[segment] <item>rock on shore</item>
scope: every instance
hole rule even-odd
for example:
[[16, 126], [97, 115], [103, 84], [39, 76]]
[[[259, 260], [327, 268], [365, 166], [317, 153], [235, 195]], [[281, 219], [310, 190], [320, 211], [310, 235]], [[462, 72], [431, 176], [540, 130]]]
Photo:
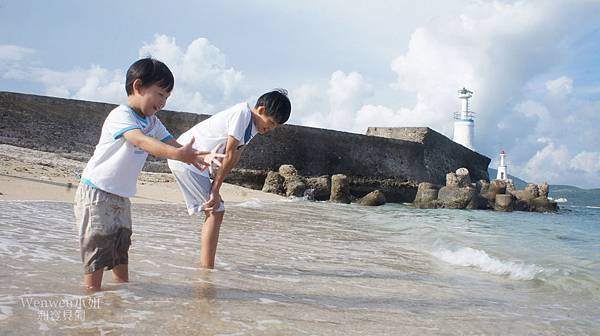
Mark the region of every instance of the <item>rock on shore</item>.
[[461, 168], [454, 172], [447, 173], [446, 186], [440, 186], [426, 182], [420, 183], [413, 204], [416, 208], [439, 208], [462, 209], [492, 209], [498, 211], [511, 211], [554, 212], [558, 209], [557, 203], [547, 199], [549, 188], [547, 183], [539, 185], [530, 184], [523, 190], [515, 190], [514, 186], [511, 181], [493, 180], [489, 183], [484, 179], [472, 184], [467, 168]]

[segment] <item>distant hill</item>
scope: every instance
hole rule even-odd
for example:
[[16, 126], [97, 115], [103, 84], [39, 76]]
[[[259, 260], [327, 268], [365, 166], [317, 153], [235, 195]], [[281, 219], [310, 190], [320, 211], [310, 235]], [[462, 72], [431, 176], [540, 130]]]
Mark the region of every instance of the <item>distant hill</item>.
[[550, 194], [549, 196], [554, 198], [555, 200], [561, 198], [567, 199], [569, 204], [585, 206], [600, 206], [600, 188], [592, 189], [584, 189], [568, 185], [551, 185], [550, 188]]

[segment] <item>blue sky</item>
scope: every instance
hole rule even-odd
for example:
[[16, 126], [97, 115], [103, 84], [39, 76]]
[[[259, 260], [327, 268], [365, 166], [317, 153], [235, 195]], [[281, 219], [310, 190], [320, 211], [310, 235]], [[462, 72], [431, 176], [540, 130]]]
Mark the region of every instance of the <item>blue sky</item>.
[[509, 172], [529, 181], [600, 188], [600, 141], [596, 127], [600, 122], [600, 1], [388, 1], [118, 1], [54, 1], [0, 0], [0, 90], [118, 103], [125, 101], [124, 74], [128, 66], [139, 57], [151, 55], [164, 61], [175, 72], [176, 86], [167, 109], [211, 114], [243, 100], [253, 101], [259, 94], [276, 86], [289, 89], [293, 107], [291, 123], [361, 133], [369, 126], [428, 126], [450, 137], [453, 131], [453, 112], [459, 108], [456, 91], [464, 86], [474, 91], [472, 106], [477, 115], [475, 145], [478, 151], [494, 159], [492, 166], [497, 165], [497, 155], [503, 148], [508, 154]]

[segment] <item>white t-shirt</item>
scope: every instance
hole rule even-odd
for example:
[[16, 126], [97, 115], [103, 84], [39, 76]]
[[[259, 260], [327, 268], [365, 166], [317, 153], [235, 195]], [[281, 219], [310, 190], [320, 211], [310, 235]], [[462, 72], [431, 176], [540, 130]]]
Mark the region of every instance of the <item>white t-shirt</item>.
[[[177, 140], [180, 144], [185, 145], [194, 137], [195, 140], [193, 146], [196, 150], [205, 151], [210, 151], [219, 144], [223, 144], [219, 152], [224, 154], [228, 136], [232, 136], [240, 142], [238, 146], [243, 146], [249, 143], [252, 138], [256, 135], [257, 131], [256, 127], [252, 121], [252, 113], [248, 103], [244, 102], [233, 106], [223, 111], [217, 113], [205, 120], [197, 124], [180, 136]], [[173, 160], [169, 160], [169, 167], [177, 169], [189, 169], [197, 173], [209, 177], [208, 169], [202, 172], [192, 165]]]
[[166, 142], [173, 137], [156, 116], [146, 117], [140, 116], [128, 106], [120, 105], [110, 112], [103, 124], [100, 139], [92, 157], [86, 166], [82, 174], [82, 182], [98, 189], [124, 197], [131, 197], [135, 195], [137, 179], [145, 163], [148, 153], [127, 141], [122, 135], [126, 132], [133, 129], [139, 129], [146, 135]]

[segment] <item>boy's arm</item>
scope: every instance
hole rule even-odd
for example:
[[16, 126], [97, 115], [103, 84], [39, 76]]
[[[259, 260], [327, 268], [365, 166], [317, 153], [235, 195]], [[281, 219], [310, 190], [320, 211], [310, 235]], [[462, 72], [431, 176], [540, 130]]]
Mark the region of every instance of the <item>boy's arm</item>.
[[217, 175], [213, 181], [211, 193], [209, 200], [205, 204], [205, 209], [208, 210], [210, 209], [221, 201], [221, 198], [219, 192], [223, 182], [225, 178], [229, 173], [235, 166], [239, 160], [241, 155], [241, 151], [237, 149], [239, 144], [239, 140], [235, 139], [233, 136], [229, 136], [226, 146], [225, 155], [221, 166], [217, 173]]
[[170, 145], [176, 148], [184, 147], [179, 143], [177, 142], [175, 138], [172, 138], [165, 142], [165, 143]]
[[187, 144], [183, 146], [177, 143], [174, 138], [164, 143], [152, 137], [146, 136], [140, 129], [134, 129], [124, 133], [123, 136], [127, 141], [153, 155], [158, 157], [176, 160], [195, 165], [199, 169], [205, 169], [207, 165], [204, 161], [204, 155], [209, 154], [210, 152], [195, 151], [192, 146], [194, 139], [193, 139]]

